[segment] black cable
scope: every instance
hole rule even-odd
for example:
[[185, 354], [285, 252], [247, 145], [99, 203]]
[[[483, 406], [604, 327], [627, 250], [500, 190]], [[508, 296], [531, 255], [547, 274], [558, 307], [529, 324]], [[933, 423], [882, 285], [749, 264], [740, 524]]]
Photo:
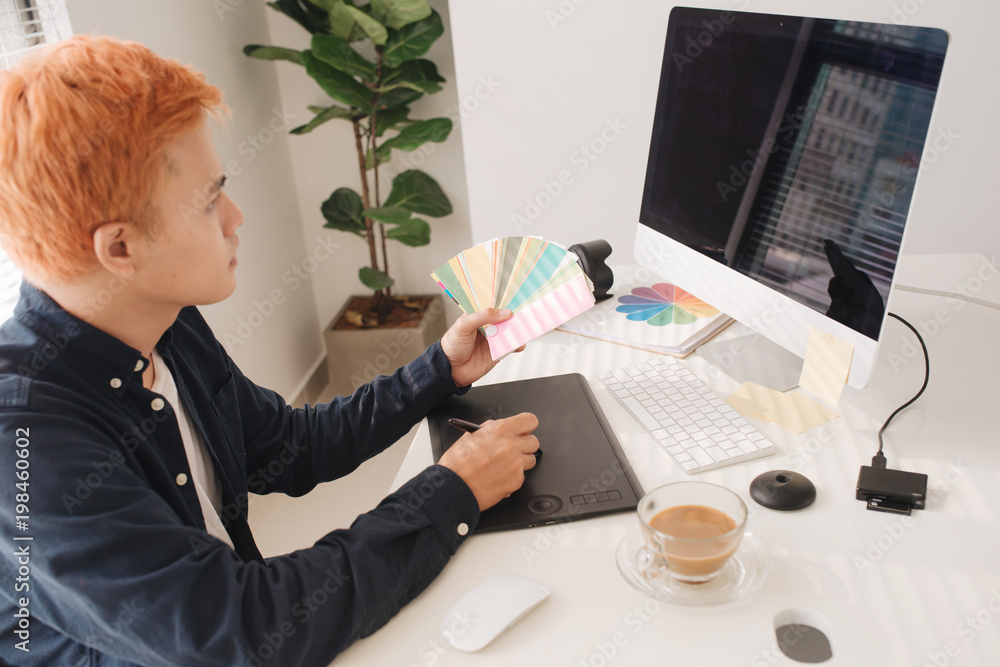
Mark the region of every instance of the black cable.
[[894, 313], [888, 313], [888, 316], [896, 319], [902, 323], [912, 331], [916, 336], [921, 346], [925, 361], [925, 377], [922, 385], [918, 392], [910, 399], [890, 414], [878, 432], [879, 449], [872, 461], [872, 466], [876, 467], [885, 468], [886, 462], [883, 452], [883, 433], [890, 422], [898, 413], [916, 401], [922, 394], [928, 385], [929, 377], [929, 357], [926, 345], [916, 328], [908, 322]]

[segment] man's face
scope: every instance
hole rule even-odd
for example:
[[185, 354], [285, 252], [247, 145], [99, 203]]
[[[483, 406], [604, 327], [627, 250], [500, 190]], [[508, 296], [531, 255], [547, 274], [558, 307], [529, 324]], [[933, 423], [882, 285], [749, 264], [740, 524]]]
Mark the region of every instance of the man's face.
[[172, 168], [167, 170], [166, 183], [154, 206], [159, 220], [159, 229], [154, 239], [148, 243], [144, 266], [140, 267], [145, 289], [150, 298], [171, 306], [207, 305], [227, 298], [235, 288], [236, 249], [239, 241], [235, 233], [244, 220], [242, 212], [222, 190], [225, 178], [221, 162], [217, 156], [207, 123], [175, 139], [167, 149]]

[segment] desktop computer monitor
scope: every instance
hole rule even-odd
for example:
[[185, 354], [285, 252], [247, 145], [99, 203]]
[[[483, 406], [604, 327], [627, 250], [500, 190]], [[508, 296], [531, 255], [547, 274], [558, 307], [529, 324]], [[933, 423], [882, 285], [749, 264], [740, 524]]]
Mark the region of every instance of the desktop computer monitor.
[[862, 388], [871, 376], [890, 291], [926, 141], [947, 45], [947, 34], [938, 29], [850, 21], [678, 7], [672, 10], [668, 25], [635, 248], [636, 260], [663, 278], [684, 288], [795, 355], [804, 357], [811, 327], [850, 343], [854, 349], [848, 382]]

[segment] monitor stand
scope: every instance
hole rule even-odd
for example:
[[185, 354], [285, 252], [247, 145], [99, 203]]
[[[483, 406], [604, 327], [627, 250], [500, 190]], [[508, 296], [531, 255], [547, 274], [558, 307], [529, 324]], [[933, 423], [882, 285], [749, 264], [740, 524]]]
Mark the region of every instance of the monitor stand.
[[793, 353], [757, 333], [753, 333], [733, 338], [710, 341], [698, 347], [695, 353], [717, 369], [740, 383], [748, 381], [782, 392], [798, 386], [803, 360]]

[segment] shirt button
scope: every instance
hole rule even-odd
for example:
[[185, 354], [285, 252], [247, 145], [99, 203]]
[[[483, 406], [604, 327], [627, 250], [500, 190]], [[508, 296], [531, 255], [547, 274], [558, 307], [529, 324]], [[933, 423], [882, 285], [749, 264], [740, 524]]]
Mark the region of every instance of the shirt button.
[[137, 362], [134, 369], [135, 373], [143, 370], [143, 365], [144, 363], [142, 359], [141, 359], [137, 361]]
[[154, 411], [159, 411], [163, 409], [165, 405], [164, 401], [158, 397], [151, 400], [151, 406]]
[[118, 378], [112, 378], [110, 381], [110, 386], [115, 389], [119, 389], [122, 385], [122, 381]]
[[176, 476], [175, 481], [178, 486], [184, 486], [188, 479], [187, 475], [185, 473], [181, 473]]
[[469, 526], [464, 522], [457, 525], [457, 531], [460, 536], [466, 536], [469, 531]]

